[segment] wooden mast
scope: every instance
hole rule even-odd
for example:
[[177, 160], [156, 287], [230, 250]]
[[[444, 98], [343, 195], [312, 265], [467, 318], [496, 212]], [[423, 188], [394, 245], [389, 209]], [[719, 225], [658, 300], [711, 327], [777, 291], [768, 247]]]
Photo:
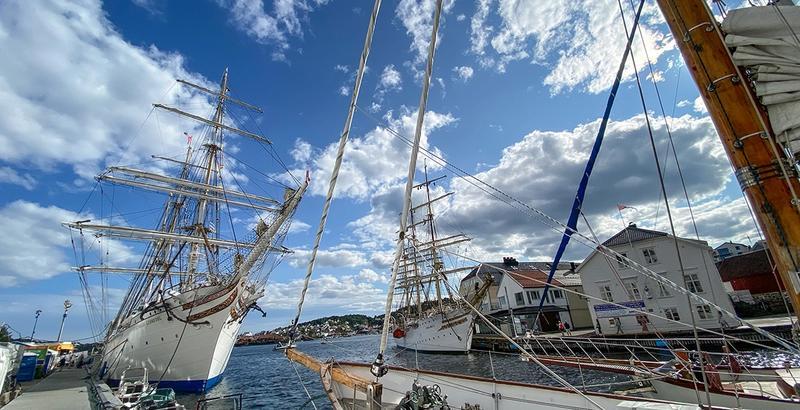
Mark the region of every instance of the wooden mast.
[[775, 138], [765, 109], [758, 103], [742, 70], [735, 65], [723, 39], [723, 35], [711, 11], [704, 0], [656, 0], [706, 105], [743, 191], [752, 206], [757, 220], [765, 236], [773, 259], [787, 291], [796, 315], [800, 316], [800, 280], [798, 276], [800, 261], [800, 204], [793, 200], [800, 187], [794, 165], [783, 159], [778, 152], [781, 148]]

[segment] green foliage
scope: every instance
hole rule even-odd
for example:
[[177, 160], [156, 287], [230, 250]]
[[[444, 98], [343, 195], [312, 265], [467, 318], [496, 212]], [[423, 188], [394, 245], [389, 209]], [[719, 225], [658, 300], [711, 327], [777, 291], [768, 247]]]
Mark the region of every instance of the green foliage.
[[8, 327], [2, 326], [4, 327], [0, 327], [0, 342], [9, 342], [11, 339], [9, 332], [7, 328]]

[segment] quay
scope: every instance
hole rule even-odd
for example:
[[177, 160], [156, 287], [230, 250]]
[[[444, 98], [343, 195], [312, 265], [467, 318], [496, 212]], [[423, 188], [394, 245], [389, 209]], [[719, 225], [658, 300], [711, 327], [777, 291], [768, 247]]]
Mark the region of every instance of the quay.
[[45, 378], [30, 383], [23, 383], [23, 393], [14, 399], [2, 409], [7, 410], [24, 410], [37, 409], [60, 410], [91, 410], [89, 390], [89, 384], [91, 380], [84, 369], [65, 368], [54, 372]]
[[[668, 344], [676, 345], [694, 346], [694, 338], [691, 331], [654, 333], [644, 334], [599, 334], [593, 329], [572, 330], [572, 335], [563, 335], [559, 332], [537, 334], [527, 340], [521, 336], [514, 337], [515, 341], [522, 346], [527, 346], [533, 351], [546, 353], [596, 351], [600, 350], [606, 352], [650, 348], [664, 348]], [[786, 340], [792, 340], [792, 317], [783, 316], [746, 319], [751, 323], [760, 328]], [[515, 352], [516, 348], [503, 337], [495, 334], [477, 334], [473, 336], [472, 350]], [[749, 350], [754, 346], [744, 340], [772, 346], [773, 342], [744, 325], [724, 331], [727, 336], [743, 340], [731, 343], [736, 347]], [[722, 348], [721, 338], [705, 334], [697, 338], [704, 348]]]

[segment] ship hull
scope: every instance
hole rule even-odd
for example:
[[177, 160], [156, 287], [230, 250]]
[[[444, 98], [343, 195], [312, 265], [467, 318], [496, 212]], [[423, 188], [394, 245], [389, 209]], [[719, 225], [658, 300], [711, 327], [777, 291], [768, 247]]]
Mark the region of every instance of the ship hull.
[[398, 348], [433, 353], [468, 353], [470, 349], [474, 330], [474, 317], [472, 313], [461, 309], [449, 310], [445, 315], [437, 313], [411, 323], [404, 329], [406, 335], [394, 339]]
[[123, 372], [127, 369], [147, 369], [149, 382], [154, 383], [158, 382], [160, 387], [169, 387], [181, 392], [205, 392], [219, 382], [226, 367], [241, 325], [241, 318], [246, 314], [248, 306], [262, 294], [244, 286], [245, 280], [241, 279], [233, 284], [207, 286], [173, 295], [162, 302], [169, 308], [160, 307], [129, 317], [115, 334], [107, 342], [103, 358], [102, 369], [110, 385], [118, 384]]

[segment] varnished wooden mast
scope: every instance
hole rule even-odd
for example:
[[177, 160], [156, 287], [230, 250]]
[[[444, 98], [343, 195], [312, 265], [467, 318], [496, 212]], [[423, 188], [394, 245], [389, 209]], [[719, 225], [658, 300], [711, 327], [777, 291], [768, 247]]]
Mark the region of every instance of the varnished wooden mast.
[[723, 34], [704, 0], [657, 0], [690, 72], [698, 87], [736, 174], [739, 183], [752, 206], [793, 306], [796, 315], [800, 316], [800, 279], [798, 275], [800, 260], [800, 204], [794, 203], [792, 192], [800, 193], [800, 185], [793, 165], [785, 162], [778, 152], [780, 145], [775, 139], [765, 110], [757, 101], [742, 70], [735, 65], [723, 39]]

